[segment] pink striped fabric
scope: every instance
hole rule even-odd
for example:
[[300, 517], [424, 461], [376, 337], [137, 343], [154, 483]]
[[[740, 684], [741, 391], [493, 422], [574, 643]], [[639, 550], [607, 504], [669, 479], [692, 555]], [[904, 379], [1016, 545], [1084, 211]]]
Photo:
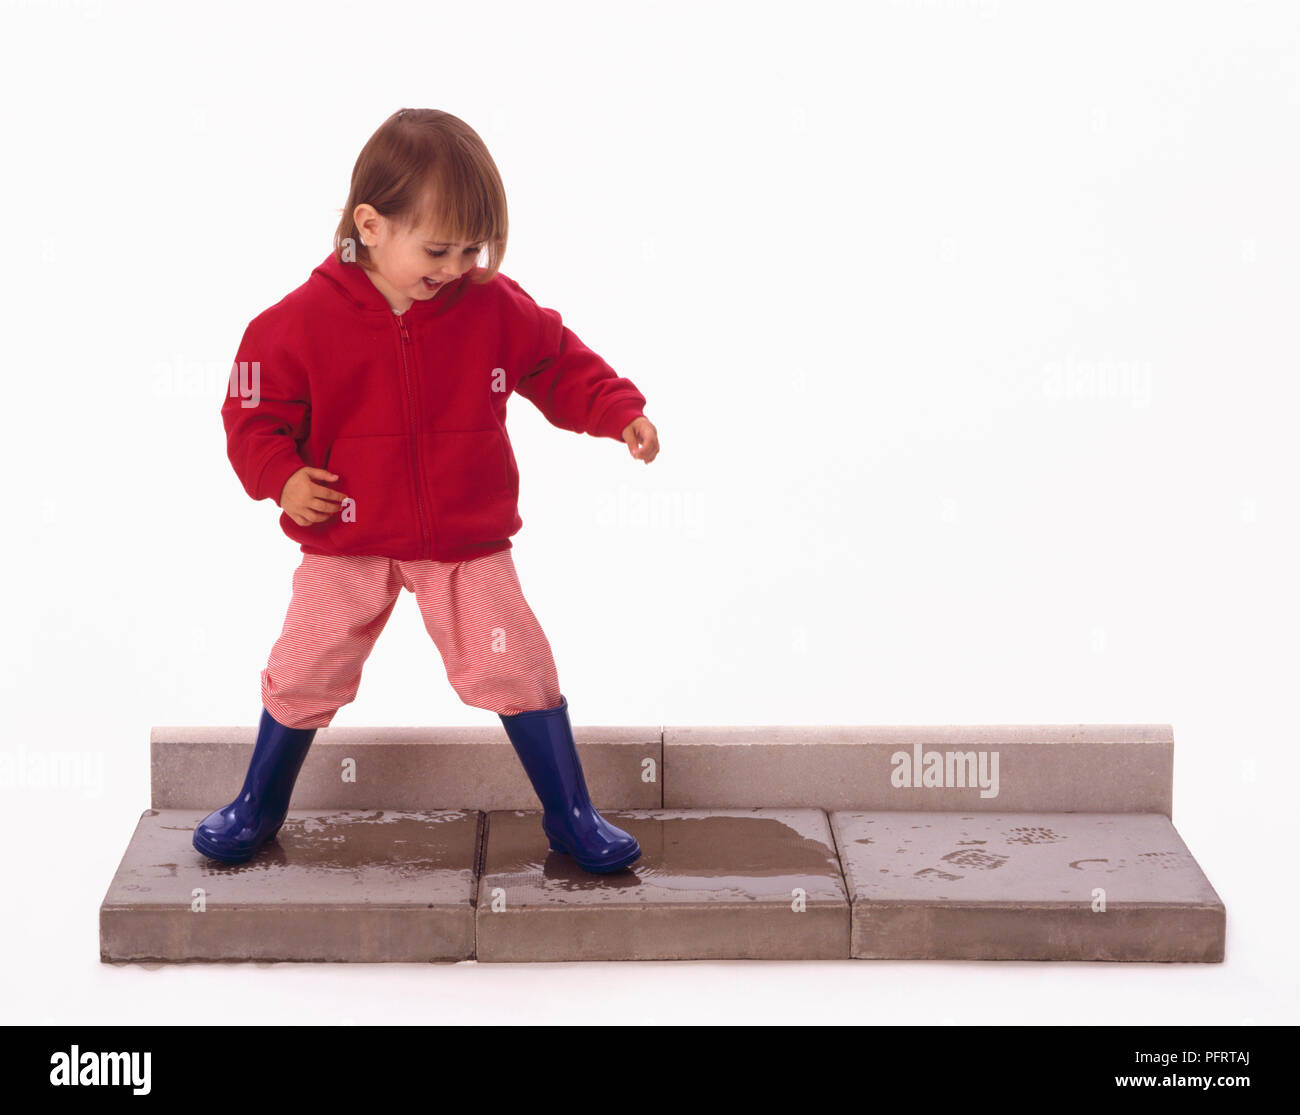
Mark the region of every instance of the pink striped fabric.
[[293, 577], [293, 593], [284, 626], [260, 675], [263, 705], [279, 723], [291, 728], [317, 728], [329, 725], [338, 709], [356, 698], [363, 668], [404, 587], [415, 594], [425, 626], [441, 654], [450, 684], [464, 703], [505, 715], [559, 706], [562, 698], [549, 642], [522, 594], [509, 548], [462, 562], [403, 561], [382, 557], [305, 554]]

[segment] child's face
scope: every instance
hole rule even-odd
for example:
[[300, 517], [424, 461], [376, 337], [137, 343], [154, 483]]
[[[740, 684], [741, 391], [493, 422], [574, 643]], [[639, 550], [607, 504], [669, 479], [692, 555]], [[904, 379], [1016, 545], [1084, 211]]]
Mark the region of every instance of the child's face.
[[414, 301], [433, 299], [441, 288], [475, 266], [485, 242], [448, 242], [444, 233], [432, 228], [407, 228], [383, 217], [365, 204], [357, 207], [354, 219], [377, 271], [369, 273], [372, 280], [389, 301], [394, 310], [402, 312]]

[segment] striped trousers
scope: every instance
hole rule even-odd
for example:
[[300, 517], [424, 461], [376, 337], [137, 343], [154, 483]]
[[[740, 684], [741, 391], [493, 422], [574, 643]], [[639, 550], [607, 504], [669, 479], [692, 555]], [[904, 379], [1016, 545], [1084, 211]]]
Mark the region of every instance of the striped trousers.
[[404, 588], [414, 593], [426, 628], [441, 655], [450, 684], [465, 704], [507, 715], [559, 706], [562, 697], [549, 643], [522, 593], [509, 548], [462, 562], [402, 561], [379, 556], [338, 556], [305, 553], [294, 574], [292, 597], [283, 628], [260, 675], [263, 705], [277, 721], [289, 728], [328, 727], [338, 709], [356, 698], [363, 667]]

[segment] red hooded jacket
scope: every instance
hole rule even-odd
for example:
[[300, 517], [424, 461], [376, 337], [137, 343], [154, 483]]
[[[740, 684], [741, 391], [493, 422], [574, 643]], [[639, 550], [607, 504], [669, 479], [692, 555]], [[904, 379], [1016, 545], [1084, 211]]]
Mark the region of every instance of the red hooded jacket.
[[373, 554], [404, 560], [461, 561], [511, 547], [510, 537], [523, 526], [517, 508], [519, 475], [505, 425], [507, 401], [515, 391], [531, 401], [553, 426], [621, 441], [623, 428], [643, 413], [644, 396], [564, 326], [558, 311], [539, 306], [518, 283], [499, 272], [487, 284], [472, 281], [484, 270], [476, 267], [398, 316], [359, 265], [342, 262], [331, 252], [302, 285], [248, 323], [235, 360], [222, 410], [229, 460], [251, 498], [279, 500], [286, 480], [303, 465], [322, 466], [340, 477], [327, 485], [351, 498], [326, 521], [300, 527], [284, 512], [279, 525], [306, 553]]

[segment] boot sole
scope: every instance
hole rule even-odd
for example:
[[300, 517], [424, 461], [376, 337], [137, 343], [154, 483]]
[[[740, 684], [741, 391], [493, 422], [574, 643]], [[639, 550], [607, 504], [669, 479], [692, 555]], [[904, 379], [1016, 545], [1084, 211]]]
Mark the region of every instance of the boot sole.
[[254, 857], [261, 848], [275, 838], [279, 830], [279, 826], [275, 831], [268, 835], [257, 847], [246, 853], [235, 854], [213, 846], [203, 839], [196, 830], [193, 836], [192, 843], [195, 849], [204, 855], [219, 862], [230, 864], [237, 864], [246, 862]]
[[581, 867], [587, 872], [600, 874], [611, 873], [629, 865], [641, 857], [642, 853], [639, 843], [633, 846], [632, 850], [617, 861], [609, 861], [591, 865], [572, 853], [568, 848], [548, 837], [549, 847], [553, 850], [569, 856]]

